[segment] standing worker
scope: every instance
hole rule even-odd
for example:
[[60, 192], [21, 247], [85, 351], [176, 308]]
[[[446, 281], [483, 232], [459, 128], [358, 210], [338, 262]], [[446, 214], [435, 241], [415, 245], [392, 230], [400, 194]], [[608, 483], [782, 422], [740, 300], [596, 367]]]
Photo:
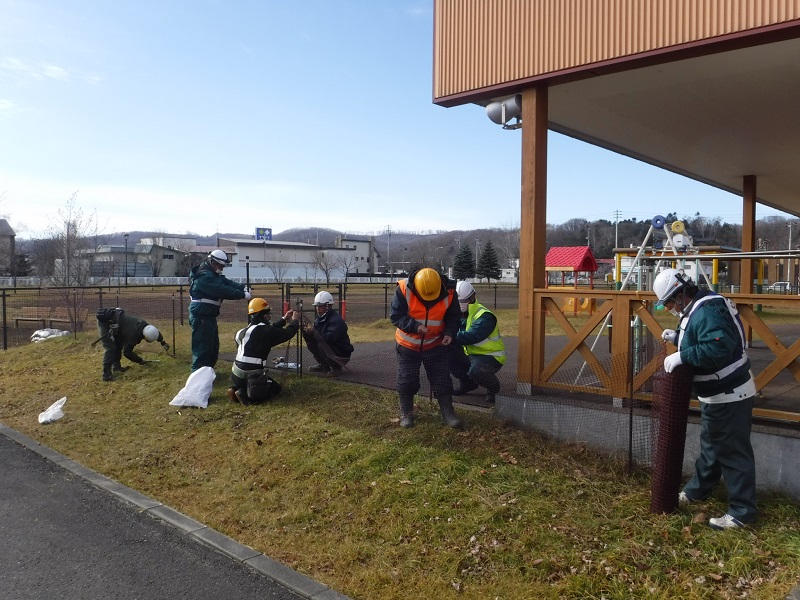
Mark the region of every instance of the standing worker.
[[200, 265], [193, 267], [189, 276], [191, 301], [189, 309], [189, 323], [192, 330], [191, 342], [193, 358], [192, 372], [204, 366], [215, 367], [219, 354], [219, 338], [217, 320], [223, 299], [251, 299], [250, 291], [244, 285], [227, 279], [222, 272], [227, 263], [227, 255], [220, 248], [212, 251]]
[[316, 315], [313, 325], [309, 324], [303, 327], [303, 337], [309, 350], [317, 361], [317, 365], [310, 366], [309, 371], [323, 373], [330, 372], [335, 375], [341, 372], [343, 365], [347, 364], [354, 349], [350, 342], [347, 324], [333, 307], [334, 303], [332, 295], [327, 291], [320, 291], [314, 298], [313, 306], [315, 307]]
[[454, 412], [452, 397], [453, 389], [449, 371], [449, 346], [458, 331], [460, 312], [454, 283], [431, 268], [424, 268], [413, 271], [408, 278], [399, 281], [391, 304], [390, 321], [396, 326], [397, 382], [401, 416], [400, 425], [405, 428], [414, 427], [414, 396], [420, 389], [420, 365], [424, 366], [434, 397], [438, 400], [442, 418], [447, 425], [458, 429], [463, 425]]
[[97, 311], [96, 317], [98, 324], [99, 341], [101, 341], [105, 351], [103, 356], [102, 367], [102, 379], [107, 382], [113, 380], [112, 370], [116, 372], [125, 372], [128, 368], [121, 365], [121, 359], [123, 355], [132, 362], [139, 364], [147, 363], [134, 350], [135, 346], [143, 340], [150, 342], [158, 341], [165, 350], [169, 350], [169, 346], [165, 341], [162, 335], [156, 327], [147, 323], [144, 319], [127, 315], [119, 308], [102, 308]]
[[505, 346], [499, 331], [497, 318], [489, 309], [477, 302], [475, 289], [469, 282], [459, 281], [456, 287], [462, 318], [460, 327], [453, 346], [451, 372], [459, 381], [459, 387], [452, 393], [457, 396], [466, 394], [481, 385], [487, 389], [486, 399], [487, 403], [494, 403], [496, 394], [500, 389], [500, 383], [496, 374], [506, 361]]
[[755, 493], [755, 460], [750, 438], [753, 406], [756, 389], [746, 348], [746, 338], [736, 307], [731, 301], [712, 291], [701, 290], [679, 269], [664, 269], [654, 280], [653, 289], [658, 299], [657, 306], [663, 306], [681, 319], [677, 331], [668, 329], [663, 332], [662, 339], [677, 346], [678, 351], [665, 357], [664, 369], [669, 374], [679, 365], [684, 364], [693, 367], [693, 391], [697, 394], [701, 411], [700, 457], [695, 461], [695, 474], [679, 494], [679, 504], [701, 501], [709, 497], [722, 477], [728, 491], [728, 510], [724, 516], [709, 519], [709, 526], [718, 530], [738, 528], [754, 522], [757, 516]]
[[[238, 347], [231, 374], [233, 385], [227, 392], [230, 399], [245, 405], [262, 400], [248, 397], [247, 379], [256, 377], [262, 373], [272, 347], [289, 340], [296, 335], [299, 328], [300, 313], [291, 309], [280, 319], [273, 324], [270, 320], [270, 306], [264, 298], [253, 298], [248, 304], [248, 326], [238, 331], [234, 336]], [[281, 390], [281, 386], [270, 378], [264, 399], [277, 395]]]

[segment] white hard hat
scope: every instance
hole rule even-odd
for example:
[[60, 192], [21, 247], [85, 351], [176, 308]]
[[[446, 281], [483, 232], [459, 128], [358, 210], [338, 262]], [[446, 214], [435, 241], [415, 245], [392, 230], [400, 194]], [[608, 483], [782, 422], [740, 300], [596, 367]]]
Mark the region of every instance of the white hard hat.
[[670, 268], [662, 271], [657, 275], [653, 283], [653, 289], [658, 299], [657, 306], [661, 307], [686, 285], [692, 282], [690, 278], [686, 276], [682, 270]]
[[224, 267], [227, 264], [228, 258], [224, 251], [217, 249], [211, 252], [208, 256], [208, 260], [213, 263], [215, 263]]
[[155, 326], [149, 324], [143, 328], [143, 334], [144, 337], [147, 342], [153, 342], [157, 340], [160, 334], [158, 330]]
[[333, 306], [334, 302], [332, 295], [326, 291], [322, 291], [317, 293], [315, 297], [313, 302], [313, 306], [329, 305]]
[[459, 281], [456, 286], [456, 290], [459, 300], [468, 300], [471, 296], [475, 295], [475, 289], [469, 282], [465, 281]]

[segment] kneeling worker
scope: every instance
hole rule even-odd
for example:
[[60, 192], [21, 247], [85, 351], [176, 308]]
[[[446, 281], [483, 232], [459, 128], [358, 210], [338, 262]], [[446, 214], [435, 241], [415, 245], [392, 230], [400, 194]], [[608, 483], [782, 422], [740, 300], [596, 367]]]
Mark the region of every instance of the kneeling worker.
[[455, 339], [454, 351], [451, 363], [451, 372], [459, 381], [459, 387], [454, 390], [453, 395], [463, 395], [475, 389], [480, 385], [487, 389], [486, 402], [494, 403], [496, 394], [500, 389], [500, 382], [496, 375], [505, 362], [506, 358], [504, 343], [500, 334], [496, 316], [484, 306], [477, 302], [475, 289], [469, 282], [459, 281], [456, 286], [462, 317], [461, 325]]
[[147, 363], [134, 350], [135, 346], [143, 340], [150, 342], [158, 341], [165, 350], [169, 350], [169, 346], [157, 328], [149, 324], [143, 319], [125, 314], [121, 308], [101, 308], [97, 312], [99, 338], [104, 348], [102, 380], [107, 381], [113, 381], [112, 371], [119, 372], [127, 371], [127, 367], [122, 367], [120, 362], [123, 355], [129, 360], [138, 364]]
[[349, 338], [347, 324], [333, 307], [334, 303], [332, 295], [326, 291], [322, 291], [315, 295], [313, 305], [316, 311], [316, 316], [313, 325], [304, 325], [303, 330], [303, 336], [309, 350], [317, 361], [317, 365], [310, 366], [309, 371], [322, 373], [331, 372], [335, 374], [341, 372], [343, 366], [349, 362], [351, 354], [354, 350]]
[[248, 326], [238, 331], [234, 336], [238, 347], [231, 374], [233, 385], [227, 392], [230, 400], [246, 405], [277, 395], [281, 390], [281, 386], [271, 378], [267, 378], [267, 387], [262, 398], [249, 398], [248, 393], [248, 380], [259, 377], [263, 372], [269, 353], [273, 347], [289, 340], [298, 333], [300, 315], [298, 311], [290, 310], [273, 324], [270, 320], [270, 307], [264, 298], [253, 298], [248, 305]]

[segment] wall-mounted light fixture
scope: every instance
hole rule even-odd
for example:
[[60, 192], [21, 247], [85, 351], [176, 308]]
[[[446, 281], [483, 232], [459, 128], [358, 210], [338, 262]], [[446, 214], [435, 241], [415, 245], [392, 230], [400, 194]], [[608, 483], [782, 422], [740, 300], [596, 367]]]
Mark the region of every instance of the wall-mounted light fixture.
[[[520, 117], [522, 109], [522, 94], [518, 94], [499, 100], [493, 101], [486, 106], [486, 113], [489, 119], [495, 123], [500, 125], [505, 129], [516, 129], [522, 126]], [[507, 124], [513, 119], [517, 120], [512, 124]]]

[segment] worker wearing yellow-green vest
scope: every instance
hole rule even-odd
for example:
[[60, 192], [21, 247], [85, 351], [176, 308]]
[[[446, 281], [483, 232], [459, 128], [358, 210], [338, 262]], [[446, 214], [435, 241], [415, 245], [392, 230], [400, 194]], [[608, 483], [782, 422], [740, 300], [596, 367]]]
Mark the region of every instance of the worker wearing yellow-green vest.
[[456, 290], [462, 314], [462, 321], [453, 346], [454, 350], [451, 360], [451, 374], [459, 380], [459, 384], [454, 390], [453, 395], [463, 395], [481, 386], [487, 389], [486, 401], [494, 404], [496, 394], [500, 389], [500, 383], [496, 374], [505, 362], [506, 358], [505, 348], [499, 329], [496, 316], [484, 306], [477, 302], [474, 288], [469, 282], [461, 281], [457, 283]]

